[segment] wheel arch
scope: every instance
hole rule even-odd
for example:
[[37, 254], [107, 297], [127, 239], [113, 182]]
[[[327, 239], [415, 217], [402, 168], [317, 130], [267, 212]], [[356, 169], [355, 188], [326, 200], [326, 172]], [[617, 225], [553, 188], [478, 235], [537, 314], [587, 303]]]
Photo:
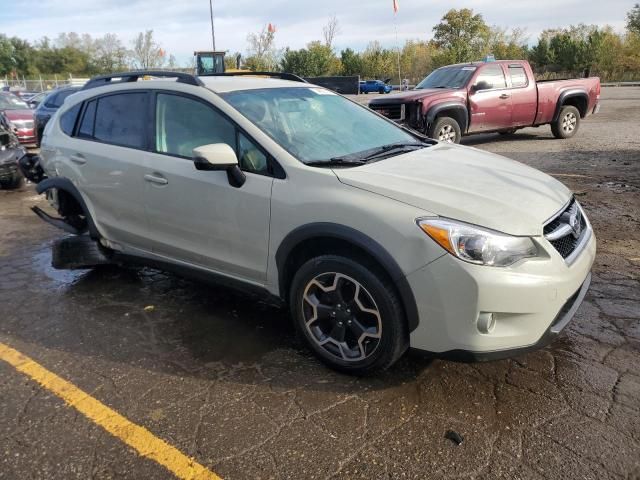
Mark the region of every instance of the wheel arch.
[[64, 192], [70, 196], [81, 210], [86, 217], [89, 233], [92, 238], [97, 240], [101, 237], [96, 226], [92, 216], [82, 195], [76, 186], [68, 178], [58, 177], [53, 177], [51, 178], [47, 178], [36, 185], [36, 191], [39, 195], [51, 189], [56, 189], [60, 192]]
[[554, 122], [558, 120], [562, 106], [571, 105], [577, 108], [580, 114], [580, 118], [584, 118], [587, 114], [588, 110], [589, 98], [588, 94], [585, 90], [579, 89], [571, 89], [563, 91], [559, 96], [552, 121]]
[[457, 102], [444, 102], [432, 106], [427, 110], [426, 119], [426, 124], [428, 128], [435, 122], [438, 117], [445, 116], [451, 117], [457, 121], [460, 127], [461, 132], [464, 133], [467, 131], [469, 115], [467, 107]]
[[338, 224], [322, 222], [303, 225], [287, 235], [278, 247], [275, 257], [278, 273], [278, 283], [280, 296], [286, 300], [293, 277], [299, 266], [309, 259], [321, 254], [334, 253], [342, 253], [370, 260], [386, 275], [392, 280], [402, 303], [409, 333], [418, 326], [419, 320], [416, 301], [410, 286], [404, 274], [395, 260], [378, 242], [364, 234], [350, 227]]

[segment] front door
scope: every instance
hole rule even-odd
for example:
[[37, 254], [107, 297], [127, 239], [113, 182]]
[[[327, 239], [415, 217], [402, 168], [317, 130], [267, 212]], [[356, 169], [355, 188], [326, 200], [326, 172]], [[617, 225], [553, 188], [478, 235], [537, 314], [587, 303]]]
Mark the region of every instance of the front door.
[[511, 93], [507, 86], [504, 73], [500, 64], [490, 63], [481, 67], [476, 74], [475, 79], [471, 83], [471, 87], [468, 94], [471, 118], [469, 131], [473, 132], [497, 130], [510, 128], [512, 123], [511, 114]]
[[[194, 97], [158, 92], [155, 96], [155, 144], [145, 174], [144, 203], [153, 253], [201, 266], [247, 280], [262, 282], [266, 279], [269, 233], [271, 188], [273, 179], [268, 173], [267, 156], [254, 142], [239, 131], [232, 122], [209, 104]], [[193, 147], [216, 143], [227, 143], [238, 153], [240, 165], [247, 177], [246, 182], [239, 188], [231, 186], [224, 171], [196, 171], [192, 158]]]

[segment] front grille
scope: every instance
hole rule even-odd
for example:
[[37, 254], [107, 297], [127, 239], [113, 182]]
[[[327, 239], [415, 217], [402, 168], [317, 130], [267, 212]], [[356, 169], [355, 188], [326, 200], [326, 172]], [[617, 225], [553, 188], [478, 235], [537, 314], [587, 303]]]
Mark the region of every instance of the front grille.
[[543, 231], [545, 237], [564, 259], [566, 259], [575, 252], [583, 239], [588, 233], [587, 222], [577, 201], [573, 198], [568, 206], [554, 218], [545, 225]]
[[371, 109], [392, 120], [403, 120], [404, 118], [405, 104], [374, 104], [370, 105]]

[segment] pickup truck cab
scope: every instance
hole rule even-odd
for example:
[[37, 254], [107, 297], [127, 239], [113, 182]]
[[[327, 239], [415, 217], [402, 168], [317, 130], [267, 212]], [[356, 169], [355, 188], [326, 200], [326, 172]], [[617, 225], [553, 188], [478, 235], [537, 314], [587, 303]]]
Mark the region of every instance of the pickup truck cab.
[[365, 81], [360, 81], [359, 88], [360, 88], [360, 92], [365, 94], [372, 93], [389, 94], [392, 90], [392, 86], [381, 80], [367, 80]]
[[564, 80], [536, 81], [529, 63], [521, 60], [502, 60], [451, 65], [435, 70], [412, 90], [372, 100], [369, 104], [370, 108], [386, 117], [438, 140], [451, 143], [458, 143], [463, 135], [491, 132], [512, 133], [521, 128], [549, 124], [555, 138], [570, 138], [577, 132], [581, 119], [599, 110], [600, 82], [598, 77]]

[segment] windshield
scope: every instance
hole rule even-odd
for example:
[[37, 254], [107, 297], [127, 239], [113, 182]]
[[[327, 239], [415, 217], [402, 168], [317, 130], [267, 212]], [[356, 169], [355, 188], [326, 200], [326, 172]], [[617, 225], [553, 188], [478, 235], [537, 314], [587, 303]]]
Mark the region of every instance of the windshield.
[[424, 79], [415, 87], [416, 89], [437, 88], [461, 88], [465, 86], [476, 69], [476, 66], [455, 66], [453, 67], [446, 67], [435, 70]]
[[399, 143], [417, 143], [418, 139], [394, 124], [381, 118], [366, 108], [358, 105], [328, 90], [317, 87], [288, 87], [238, 91], [222, 94], [223, 98], [291, 154], [304, 163], [318, 163], [338, 157], [343, 157], [378, 148], [384, 145]]
[[0, 110], [10, 110], [29, 109], [28, 105], [21, 99], [14, 95], [0, 95]]

